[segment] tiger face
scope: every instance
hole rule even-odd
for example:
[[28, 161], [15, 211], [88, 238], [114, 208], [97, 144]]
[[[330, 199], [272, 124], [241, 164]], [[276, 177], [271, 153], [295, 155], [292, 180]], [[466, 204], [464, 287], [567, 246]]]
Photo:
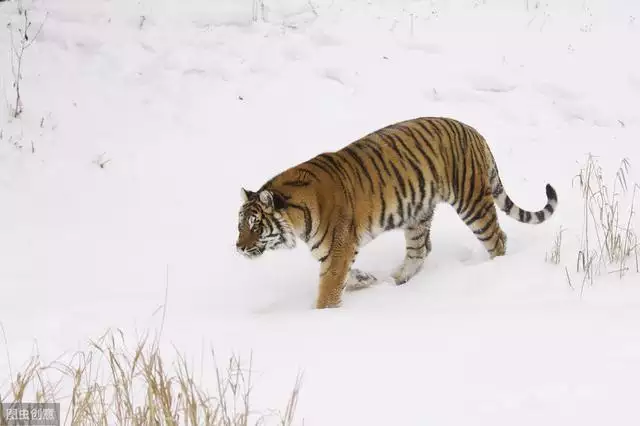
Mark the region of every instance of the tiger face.
[[238, 236], [236, 244], [238, 252], [248, 258], [256, 258], [260, 256], [267, 250], [273, 250], [281, 248], [294, 248], [296, 244], [296, 237], [291, 226], [283, 214], [286, 204], [285, 199], [280, 195], [267, 190], [256, 193], [242, 188], [241, 192], [243, 203], [239, 211], [238, 226]]

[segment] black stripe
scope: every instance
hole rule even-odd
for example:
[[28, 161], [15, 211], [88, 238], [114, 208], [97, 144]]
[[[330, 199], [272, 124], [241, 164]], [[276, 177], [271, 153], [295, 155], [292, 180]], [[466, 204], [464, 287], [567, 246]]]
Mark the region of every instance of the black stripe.
[[311, 251], [313, 252], [314, 251], [320, 247], [325, 239], [328, 233], [330, 226], [326, 226], [325, 229], [325, 230], [321, 238], [311, 247]]
[[[460, 183], [460, 192], [459, 199], [460, 201], [457, 209], [459, 214], [462, 209], [467, 196], [465, 189], [467, 180], [469, 179], [467, 172], [468, 167], [467, 164], [467, 153], [464, 148], [462, 140], [466, 137], [466, 133], [464, 137], [458, 134], [457, 144], [461, 147], [460, 148], [462, 159], [462, 163], [461, 167], [462, 169], [462, 175]], [[473, 179], [473, 175], [471, 175], [471, 179]], [[462, 133], [464, 134], [464, 130]]]
[[304, 187], [310, 185], [311, 182], [306, 181], [302, 181], [296, 180], [298, 181], [286, 181], [281, 184], [287, 186], [300, 187]]
[[424, 238], [426, 235], [428, 231], [424, 231], [418, 234], [411, 237], [411, 241], [418, 241]]
[[458, 165], [459, 159], [456, 150], [456, 145], [455, 140], [451, 139], [449, 141], [449, 149], [451, 153], [451, 159], [452, 179], [451, 183], [453, 195], [453, 199], [451, 203], [453, 206], [457, 203], [459, 195], [459, 163]]
[[[426, 162], [428, 166], [431, 173], [433, 179], [437, 179], [438, 175], [436, 167], [433, 161], [434, 155], [431, 155], [424, 150], [422, 146], [417, 142], [415, 146], [420, 153]], [[420, 132], [416, 130], [416, 132], [419, 136], [418, 140], [422, 140], [423, 143], [428, 146], [432, 153], [435, 154], [433, 150], [430, 146], [426, 139]], [[409, 130], [413, 133], [413, 128]], [[423, 197], [424, 199], [424, 192]]]
[[301, 166], [298, 170], [302, 173], [304, 174], [308, 174], [312, 177], [317, 180], [319, 180], [319, 179], [315, 173], [314, 173], [310, 170], [306, 168], [302, 167]]
[[410, 205], [414, 205], [416, 202], [416, 192], [413, 180], [408, 180], [409, 191], [411, 196], [410, 203]]
[[431, 140], [435, 141], [436, 137], [436, 135], [430, 130], [426, 124], [427, 122], [418, 121], [416, 124], [420, 127], [428, 134], [431, 139]]
[[[424, 175], [422, 171], [419, 166], [419, 161], [416, 156], [416, 162], [409, 160], [408, 161], [409, 164], [414, 171], [418, 180], [419, 192], [421, 193], [419, 194], [421, 201], [425, 196], [425, 180]], [[414, 205], [416, 202], [416, 193], [415, 188], [412, 181], [409, 179], [409, 187], [411, 194], [411, 200]]]
[[403, 198], [401, 198], [400, 194], [397, 189], [398, 188], [394, 188], [394, 191], [397, 202], [397, 212], [400, 219], [400, 220], [404, 220], [404, 207]]
[[386, 206], [385, 195], [384, 190], [382, 186], [382, 183], [379, 183], [380, 197], [380, 209], [379, 226], [382, 228], [386, 227], [385, 226]]
[[335, 174], [322, 163], [319, 161], [318, 157], [315, 157], [308, 161], [308, 163], [320, 169], [326, 173], [328, 175], [333, 178]]
[[475, 194], [474, 192], [476, 188], [475, 187], [476, 181], [478, 177], [476, 175], [476, 170], [477, 158], [475, 155], [475, 151], [471, 147], [470, 152], [471, 159], [470, 164], [471, 171], [469, 179], [470, 181], [469, 186], [469, 190], [462, 199], [461, 206], [461, 212], [467, 210], [469, 207], [469, 203], [472, 202], [472, 198]]
[[384, 133], [385, 129], [381, 129], [377, 134], [394, 152], [396, 155], [402, 159], [402, 154], [401, 154], [393, 137], [393, 135], [388, 135]]
[[[354, 193], [351, 189], [355, 186], [350, 175], [349, 174], [341, 163], [341, 161], [337, 161], [333, 155], [329, 155], [327, 152], [318, 156], [322, 159], [326, 161], [335, 168], [336, 172], [341, 178], [340, 180], [342, 184], [343, 188], [343, 194], [346, 196], [348, 205], [352, 207], [355, 205]], [[342, 158], [336, 155], [338, 159], [342, 160]]]
[[488, 209], [491, 207], [487, 204], [483, 204], [478, 210], [475, 215], [470, 218], [464, 222], [468, 225], [469, 226], [470, 226], [486, 214]]
[[[415, 129], [420, 141], [423, 143], [421, 144], [417, 142], [416, 147], [427, 163], [432, 175], [433, 179], [438, 179], [439, 175], [436, 166], [434, 162], [438, 157], [434, 149], [431, 145], [430, 142], [419, 130]], [[429, 151], [430, 152], [425, 151], [425, 146]], [[413, 131], [414, 129], [410, 129]]]
[[[383, 177], [382, 172], [377, 163], [375, 158], [365, 149], [368, 147], [364, 146], [366, 147], [359, 147], [362, 151], [362, 153], [370, 160], [373, 165], [375, 169], [377, 176], [378, 183], [379, 182], [385, 182]], [[373, 187], [372, 188], [372, 193], [374, 193], [375, 186]]]
[[351, 178], [341, 163], [334, 158], [334, 155], [329, 154], [325, 153], [324, 154], [320, 154], [320, 158], [328, 162], [335, 168], [337, 173], [344, 179], [343, 182], [347, 182], [351, 187], [355, 186]]
[[463, 212], [461, 218], [465, 223], [469, 217], [475, 212], [476, 212], [481, 202], [485, 200], [486, 196], [483, 191], [478, 191], [476, 198], [469, 204], [465, 212]]
[[480, 242], [485, 242], [490, 240], [495, 236], [497, 232], [497, 228], [494, 228], [492, 233], [488, 236], [485, 237], [481, 236], [477, 236], [478, 240], [482, 241]]
[[[407, 161], [410, 161], [419, 162], [419, 159], [413, 151], [399, 135], [396, 135], [397, 140], [399, 145], [400, 145], [405, 156]], [[414, 144], [415, 146], [415, 141]]]
[[496, 215], [491, 215], [489, 219], [485, 225], [482, 228], [473, 230], [473, 233], [479, 236], [484, 234], [488, 229], [496, 223], [496, 219], [497, 219]]
[[443, 129], [442, 129], [438, 126], [439, 122], [436, 118], [435, 120], [429, 121], [428, 123], [435, 132], [437, 134], [440, 145], [446, 139], [444, 133], [447, 130]]
[[360, 157], [352, 146], [348, 146], [343, 149], [350, 155], [351, 155], [356, 162], [362, 170], [362, 172], [368, 181], [372, 192], [374, 186], [372, 178], [368, 170], [364, 161]]
[[402, 194], [402, 196], [406, 198], [407, 194], [406, 189], [406, 185], [403, 177], [400, 172], [394, 164], [395, 163], [390, 163], [391, 168], [392, 168], [396, 178], [399, 184]]
[[489, 249], [489, 252], [492, 253], [496, 250], [497, 247], [500, 242], [500, 238], [497, 238], [492, 248]]
[[385, 225], [385, 230], [390, 230], [395, 228], [393, 214], [389, 214], [389, 215], [387, 218], [386, 227]]
[[[318, 210], [317, 215], [318, 219], [323, 217], [323, 213], [324, 207], [322, 203], [318, 205]], [[337, 207], [334, 203], [329, 204], [330, 210], [328, 217], [333, 217], [333, 214]], [[317, 228], [315, 232], [311, 235], [310, 239], [315, 239], [316, 235], [317, 236], [321, 229], [321, 223], [319, 223]]]
[[312, 227], [312, 219], [310, 210], [307, 206], [294, 204], [289, 202], [288, 206], [292, 208], [301, 210], [303, 212], [304, 218], [305, 227], [303, 237], [303, 239], [306, 243], [309, 239]]
[[332, 235], [330, 244], [328, 250], [327, 255], [320, 259], [321, 263], [323, 263], [334, 250], [334, 246], [336, 238], [337, 228], [338, 227], [334, 226], [332, 231]]
[[385, 158], [380, 148], [372, 141], [371, 140], [367, 146], [371, 149], [371, 150], [378, 158], [381, 162], [382, 166], [389, 177], [391, 177], [391, 172], [388, 168], [386, 164]]
[[403, 168], [407, 170], [406, 162], [410, 160], [409, 159], [403, 147], [402, 137], [394, 132], [388, 136], [392, 139], [392, 147], [400, 159], [400, 162]]
[[[347, 165], [349, 170], [355, 175], [358, 181], [361, 191], [365, 193], [364, 185], [359, 169], [354, 165], [352, 161], [351, 162], [349, 157], [345, 158], [341, 156], [346, 154], [346, 150], [342, 150], [337, 152], [336, 151], [336, 155]], [[344, 166], [345, 170], [348, 168]]]
[[[406, 155], [416, 162], [420, 162], [418, 158], [402, 138], [398, 135], [393, 135], [396, 137], [397, 141], [402, 147], [406, 153]], [[399, 131], [406, 133], [404, 134], [414, 139], [416, 138], [411, 133], [407, 134], [405, 130], [401, 128], [398, 128], [398, 132]]]
[[514, 206], [514, 204], [512, 200], [507, 196], [506, 195], [504, 205], [504, 209], [503, 209], [505, 213], [510, 214], [511, 211]]

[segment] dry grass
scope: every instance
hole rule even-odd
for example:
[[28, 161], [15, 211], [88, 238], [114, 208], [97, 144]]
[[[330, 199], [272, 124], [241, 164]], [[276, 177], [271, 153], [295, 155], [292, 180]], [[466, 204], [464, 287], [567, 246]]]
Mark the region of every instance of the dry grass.
[[157, 338], [152, 341], [145, 335], [132, 350], [127, 347], [124, 334], [120, 330], [106, 332], [101, 338], [91, 342], [87, 350], [76, 353], [67, 361], [55, 361], [45, 366], [35, 354], [19, 372], [10, 372], [11, 377], [6, 391], [0, 385], [0, 402], [61, 402], [62, 425], [89, 425], [148, 426], [152, 425], [245, 426], [269, 423], [284, 426], [293, 425], [302, 377], [297, 378], [284, 410], [265, 414], [252, 411], [252, 358], [246, 363], [239, 357], [233, 355], [222, 369], [217, 365], [215, 353], [211, 352], [215, 376], [206, 381], [215, 388], [211, 394], [194, 378], [194, 372], [183, 356], [178, 353], [175, 360], [168, 366], [165, 358], [161, 356]]
[[28, 10], [24, 8], [22, 1], [18, 1], [17, 12], [21, 21], [19, 25], [13, 25], [11, 21], [7, 25], [9, 31], [11, 46], [11, 65], [14, 79], [13, 83], [13, 87], [15, 91], [15, 103], [12, 114], [13, 118], [18, 118], [22, 113], [24, 108], [21, 93], [21, 84], [23, 77], [23, 69], [25, 53], [37, 38], [42, 30], [44, 23], [44, 19], [36, 30], [30, 32], [32, 25]]
[[[633, 226], [635, 213], [636, 193], [640, 187], [636, 184], [630, 186], [628, 182], [630, 163], [628, 159], [623, 159], [610, 186], [605, 183], [602, 169], [593, 155], [589, 154], [587, 161], [575, 178], [578, 183], [583, 201], [580, 245], [576, 260], [576, 272], [583, 272], [582, 289], [587, 282], [593, 284], [595, 276], [604, 273], [618, 273], [621, 278], [627, 271], [634, 269], [639, 273], [640, 242]], [[627, 204], [623, 203], [623, 198], [631, 193], [631, 199]]]
[[545, 261], [549, 262], [553, 264], [557, 265], [561, 262], [562, 240], [562, 234], [566, 229], [560, 229], [556, 235], [550, 253], [545, 254]]

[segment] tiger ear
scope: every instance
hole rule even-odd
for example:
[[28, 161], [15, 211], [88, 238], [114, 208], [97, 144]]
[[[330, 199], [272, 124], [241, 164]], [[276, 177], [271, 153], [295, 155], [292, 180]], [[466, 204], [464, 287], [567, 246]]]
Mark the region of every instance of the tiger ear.
[[286, 200], [281, 194], [267, 190], [264, 190], [259, 193], [259, 198], [262, 203], [266, 206], [275, 210], [280, 210], [286, 208]]
[[242, 202], [246, 202], [247, 200], [255, 195], [255, 193], [251, 191], [241, 188], [241, 196]]

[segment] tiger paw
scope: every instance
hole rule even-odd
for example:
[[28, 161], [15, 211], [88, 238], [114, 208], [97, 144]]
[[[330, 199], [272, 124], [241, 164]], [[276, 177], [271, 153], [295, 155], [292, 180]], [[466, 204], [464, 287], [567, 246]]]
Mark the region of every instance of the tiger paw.
[[378, 283], [378, 279], [373, 275], [358, 269], [352, 268], [346, 281], [345, 288], [346, 291], [353, 291], [363, 289], [369, 287]]
[[319, 309], [340, 308], [342, 305], [342, 300], [340, 299], [319, 299], [316, 303], [315, 309]]

